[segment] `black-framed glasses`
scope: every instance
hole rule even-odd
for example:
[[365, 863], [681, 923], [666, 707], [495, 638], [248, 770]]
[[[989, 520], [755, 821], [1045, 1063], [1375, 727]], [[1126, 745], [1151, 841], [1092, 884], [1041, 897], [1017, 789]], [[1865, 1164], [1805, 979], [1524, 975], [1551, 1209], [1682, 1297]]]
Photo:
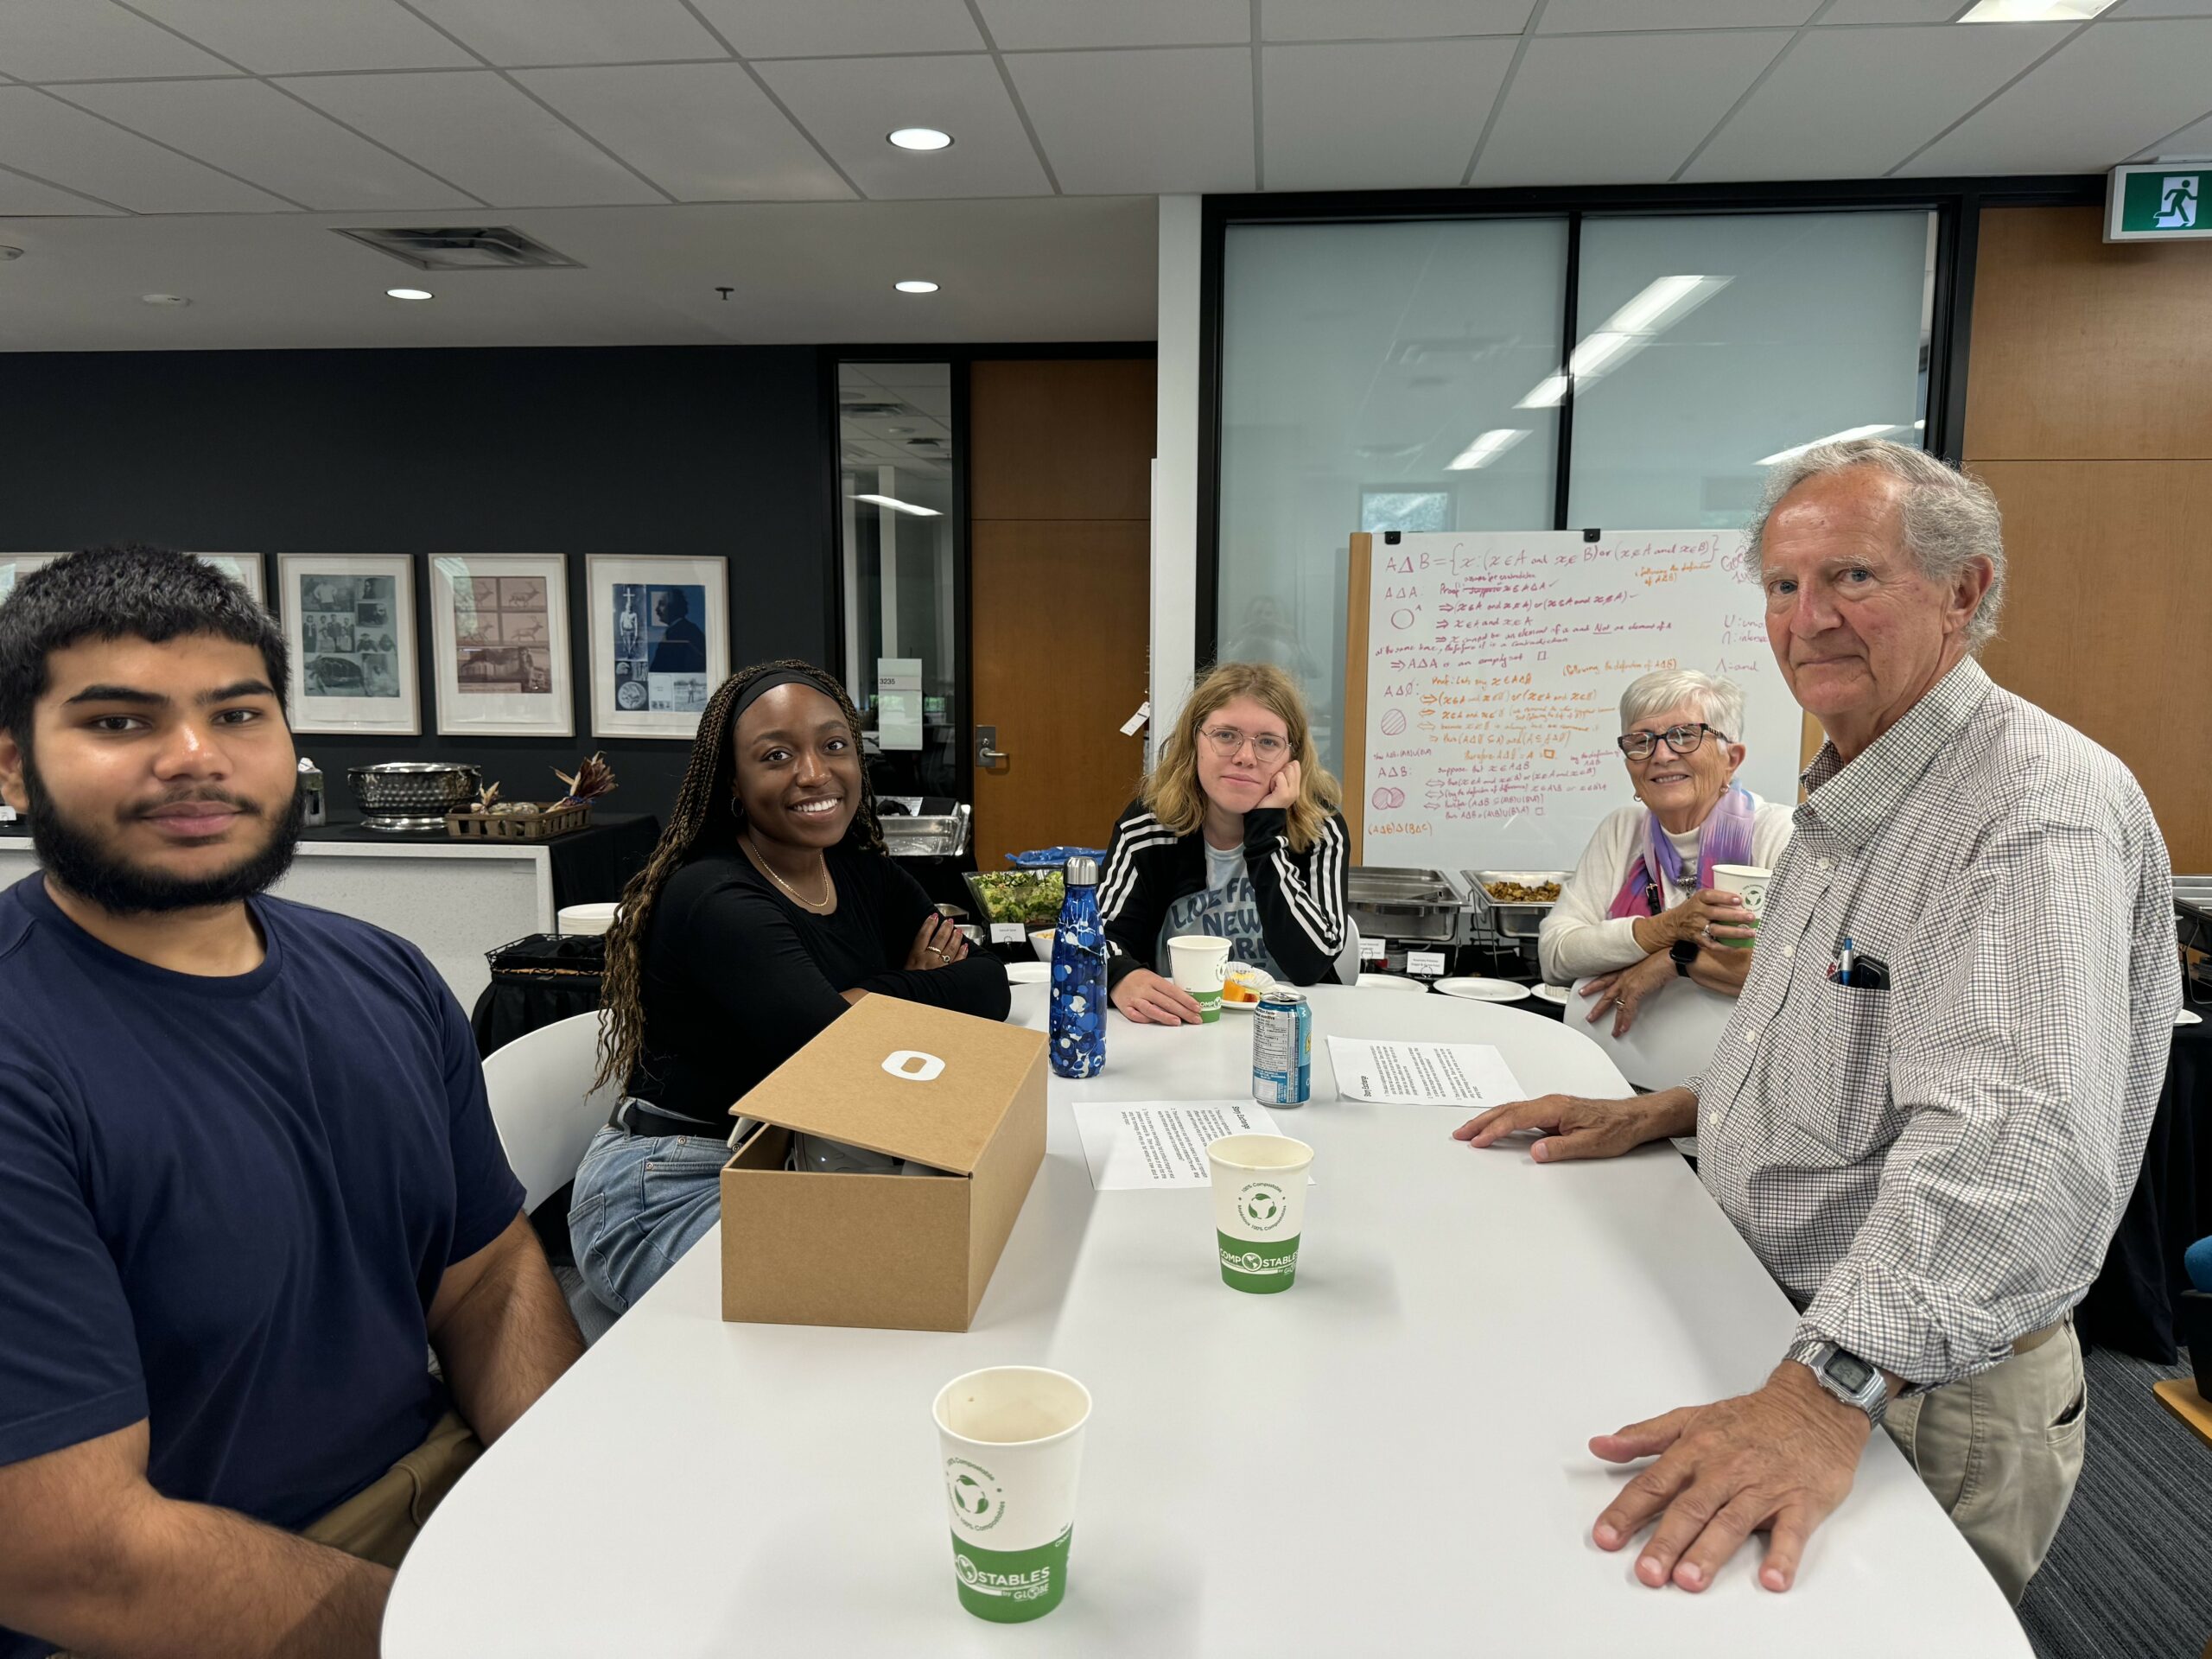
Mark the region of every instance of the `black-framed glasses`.
[[1722, 744], [1731, 741], [1724, 733], [1705, 722], [1672, 726], [1661, 734], [1641, 728], [1624, 734], [1616, 740], [1623, 755], [1634, 760], [1644, 760], [1652, 754], [1658, 741], [1662, 737], [1669, 749], [1681, 755], [1694, 752], [1709, 734]]
[[1217, 755], [1224, 759], [1234, 759], [1248, 741], [1251, 743], [1256, 758], [1263, 764], [1270, 764], [1280, 760], [1287, 755], [1289, 747], [1286, 740], [1271, 734], [1249, 734], [1232, 727], [1216, 727], [1204, 729], [1200, 734], [1209, 741]]

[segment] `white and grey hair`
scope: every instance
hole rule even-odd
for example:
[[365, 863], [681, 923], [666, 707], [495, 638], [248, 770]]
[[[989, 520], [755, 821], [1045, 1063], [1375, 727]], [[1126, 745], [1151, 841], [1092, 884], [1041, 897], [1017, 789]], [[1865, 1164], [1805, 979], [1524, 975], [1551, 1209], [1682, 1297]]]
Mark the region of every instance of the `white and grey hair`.
[[1624, 731], [1638, 722], [1686, 703], [1697, 708], [1700, 720], [1732, 741], [1744, 741], [1745, 701], [1742, 689], [1732, 681], [1693, 670], [1674, 669], [1652, 671], [1634, 681], [1623, 695], [1619, 707]]
[[1989, 561], [1993, 578], [1966, 630], [1966, 643], [1976, 653], [1995, 633], [2005, 590], [2006, 568], [1999, 505], [1990, 488], [1925, 450], [1881, 439], [1869, 438], [1817, 446], [1771, 467], [1747, 549], [1746, 567], [1755, 581], [1760, 576], [1764, 537], [1770, 518], [1785, 496], [1808, 480], [1868, 466], [1900, 482], [1898, 505], [1904, 542], [1925, 578], [1945, 586], [1977, 557]]

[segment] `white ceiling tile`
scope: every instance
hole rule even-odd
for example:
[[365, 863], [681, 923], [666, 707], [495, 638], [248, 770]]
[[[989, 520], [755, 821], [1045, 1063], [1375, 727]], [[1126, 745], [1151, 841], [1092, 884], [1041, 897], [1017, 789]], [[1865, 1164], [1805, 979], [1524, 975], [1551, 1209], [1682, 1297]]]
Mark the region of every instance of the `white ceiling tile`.
[[1246, 191], [1254, 188], [1250, 51], [1243, 47], [1020, 54], [1006, 61], [1064, 192], [1084, 194]]
[[1909, 176], [2101, 170], [2203, 114], [2212, 93], [2212, 19], [2088, 26], [2082, 29], [2052, 57], [1901, 169]]
[[1751, 33], [1598, 35], [1539, 40], [1530, 43], [1473, 175], [1476, 185], [1658, 181], [1669, 178], [1791, 37], [1780, 30]]
[[[760, 73], [796, 118], [868, 197], [878, 199], [1049, 194], [1052, 189], [992, 60], [984, 54], [938, 57], [855, 58], [763, 63]], [[956, 143], [945, 150], [921, 153], [901, 150], [887, 143], [890, 130], [918, 124], [952, 134]]]
[[474, 56], [392, 0], [134, 0], [137, 9], [259, 74], [465, 67], [475, 63]]
[[1974, 0], [1837, 0], [1816, 22], [1821, 27], [1852, 24], [1901, 24], [1949, 22], [1970, 4]]
[[283, 211], [289, 204], [29, 87], [0, 88], [0, 156], [28, 173], [138, 213], [255, 213]]
[[2208, 111], [2206, 118], [2182, 130], [2163, 137], [2139, 150], [2131, 160], [2151, 161], [2174, 158], [2199, 158], [2212, 156], [2212, 111]]
[[1491, 39], [1264, 48], [1262, 56], [1265, 181], [1269, 190], [1346, 189], [1458, 186], [1517, 46], [1514, 36]]
[[1551, 0], [1541, 21], [1540, 32], [1547, 35], [1602, 31], [1695, 29], [1751, 27], [1794, 27], [1806, 22], [1818, 7], [1820, 0]]
[[1262, 35], [1267, 41], [1408, 39], [1520, 33], [1533, 10], [1535, 0], [1262, 0]]
[[308, 207], [325, 210], [409, 209], [473, 205], [467, 196], [259, 80], [233, 78], [219, 80], [136, 81], [83, 85], [55, 89], [56, 95]]
[[106, 0], [7, 0], [0, 7], [0, 69], [25, 82], [49, 79], [233, 73], [231, 66], [162, 28]]
[[1251, 10], [1249, 0], [976, 0], [996, 46], [1007, 50], [1160, 45], [1249, 44]]
[[656, 201], [658, 194], [496, 73], [482, 72], [319, 76], [283, 81], [296, 94], [492, 205], [514, 207]]
[[677, 0], [411, 0], [416, 9], [496, 66], [599, 64], [664, 60], [727, 58], [727, 52]]
[[983, 49], [982, 37], [963, 0], [840, 0], [834, 5], [821, 0], [696, 0], [700, 11], [740, 53], [749, 57], [872, 55], [931, 51], [970, 52]]
[[0, 169], [0, 219], [10, 217], [87, 216], [112, 215], [119, 211], [35, 180]]
[[2069, 24], [1999, 24], [1970, 29], [1941, 26], [1818, 31], [1798, 41], [1683, 175], [1694, 181], [1879, 176], [2066, 37]]
[[849, 200], [854, 193], [737, 63], [703, 63], [664, 66], [602, 67], [516, 72], [518, 79], [674, 196], [684, 200]]

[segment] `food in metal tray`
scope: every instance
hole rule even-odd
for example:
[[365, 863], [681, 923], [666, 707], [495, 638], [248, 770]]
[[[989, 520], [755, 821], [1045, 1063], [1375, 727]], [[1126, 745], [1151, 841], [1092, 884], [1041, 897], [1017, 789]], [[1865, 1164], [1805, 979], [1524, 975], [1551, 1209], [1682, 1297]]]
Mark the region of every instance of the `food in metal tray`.
[[1497, 880], [1484, 884], [1484, 890], [1492, 899], [1503, 903], [1546, 903], [1557, 901], [1561, 890], [1560, 884], [1554, 880], [1529, 884], [1511, 880]]

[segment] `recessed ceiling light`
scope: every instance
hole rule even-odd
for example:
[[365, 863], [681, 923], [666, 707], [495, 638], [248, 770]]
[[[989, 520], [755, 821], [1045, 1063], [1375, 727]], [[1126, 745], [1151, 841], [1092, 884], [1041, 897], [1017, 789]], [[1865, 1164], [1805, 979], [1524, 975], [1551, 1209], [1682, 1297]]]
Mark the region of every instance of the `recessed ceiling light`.
[[924, 127], [910, 127], [893, 130], [887, 135], [888, 142], [896, 147], [914, 151], [936, 151], [950, 147], [954, 141], [950, 135], [938, 130]]
[[2068, 21], [2083, 21], [2094, 18], [2113, 3], [2113, 0], [1980, 0], [1956, 21], [1971, 23]]
[[926, 294], [938, 291], [938, 284], [934, 282], [917, 279], [899, 281], [894, 283], [894, 288], [899, 292], [910, 294]]
[[1487, 465], [1529, 435], [1527, 429], [1492, 429], [1483, 433], [1454, 459], [1446, 463], [1446, 470], [1458, 471], [1478, 469]]
[[855, 494], [851, 499], [856, 501], [868, 502], [889, 510], [915, 516], [931, 517], [942, 516], [938, 510], [926, 507], [880, 493], [864, 493]]
[[397, 300], [408, 301], [428, 301], [435, 296], [430, 290], [414, 288], [393, 288], [386, 290], [387, 296]]
[[155, 306], [180, 307], [190, 305], [189, 297], [167, 294], [154, 293], [141, 296], [142, 302]]

